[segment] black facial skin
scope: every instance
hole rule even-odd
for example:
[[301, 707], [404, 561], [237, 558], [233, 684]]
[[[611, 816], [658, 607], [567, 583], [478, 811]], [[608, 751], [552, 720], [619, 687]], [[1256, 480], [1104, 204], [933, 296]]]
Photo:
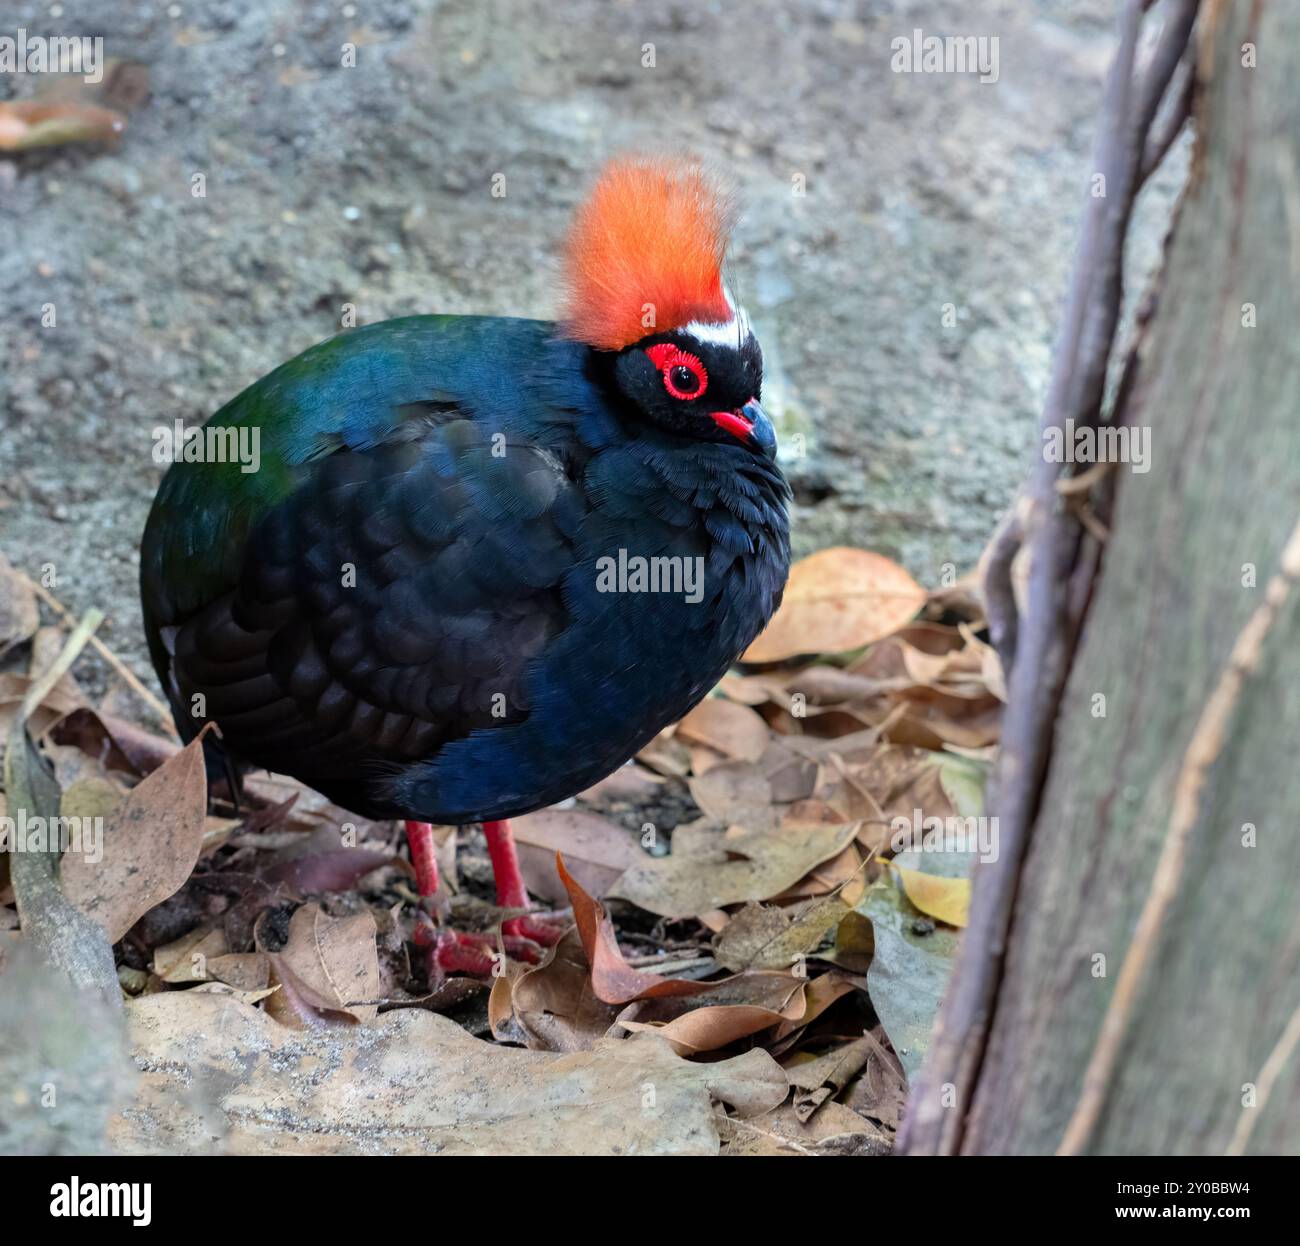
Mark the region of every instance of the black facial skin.
[[[667, 429], [702, 440], [723, 442], [736, 441], [735, 435], [719, 427], [710, 416], [714, 411], [738, 411], [748, 400], [761, 398], [762, 352], [755, 338], [749, 333], [738, 351], [733, 345], [722, 346], [699, 342], [684, 332], [652, 335], [617, 354], [613, 364], [613, 382], [622, 395], [632, 402], [644, 417]], [[669, 343], [698, 358], [707, 372], [707, 384], [699, 397], [688, 400], [673, 397], [665, 386], [662, 373], [645, 351], [658, 343]]]

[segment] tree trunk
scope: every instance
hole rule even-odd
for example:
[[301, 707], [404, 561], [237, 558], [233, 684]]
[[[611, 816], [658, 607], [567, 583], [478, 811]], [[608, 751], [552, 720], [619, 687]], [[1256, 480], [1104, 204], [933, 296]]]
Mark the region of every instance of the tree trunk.
[[[1072, 1135], [1071, 1149], [1117, 1154], [1300, 1152], [1300, 756], [1300, 588], [1286, 547], [1300, 518], [1300, 90], [1300, 6], [1287, 0], [1208, 3], [1201, 14], [1197, 145], [1189, 186], [1175, 222], [1156, 310], [1145, 326], [1119, 420], [1151, 429], [1151, 469], [1144, 475], [1121, 466], [1113, 527], [1057, 718], [1045, 785], [1018, 885], [1000, 982], [959, 1145], [966, 1153], [1051, 1152]], [[1114, 1003], [1126, 956], [1139, 963], [1130, 1007]], [[1118, 1040], [1110, 1063], [1096, 1056], [1106, 1017]], [[1151, 907], [1159, 878], [1171, 883], [1168, 908]], [[1143, 910], [1153, 922], [1146, 960], [1139, 936]], [[1181, 862], [1176, 848], [1180, 813], [1188, 831]], [[1263, 608], [1271, 580], [1276, 610]]]

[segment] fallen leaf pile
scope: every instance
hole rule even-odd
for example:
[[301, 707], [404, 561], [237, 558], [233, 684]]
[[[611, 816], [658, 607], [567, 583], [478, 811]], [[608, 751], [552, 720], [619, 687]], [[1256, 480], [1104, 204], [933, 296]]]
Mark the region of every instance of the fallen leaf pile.
[[63, 855], [54, 887], [9, 877], [10, 857], [0, 853], [0, 1009], [24, 1006], [12, 993], [33, 970], [39, 904], [74, 905], [112, 956], [117, 980], [108, 985], [139, 1074], [120, 1095], [101, 1145], [125, 1151], [854, 1154], [887, 1153], [937, 1009], [966, 910], [981, 811], [983, 780], [997, 740], [1002, 679], [975, 604], [958, 589], [928, 596], [897, 564], [863, 550], [827, 549], [795, 565], [783, 609], [714, 693], [623, 768], [569, 803], [514, 820], [522, 868], [534, 897], [572, 913], [572, 929], [537, 965], [500, 957], [495, 978], [431, 980], [418, 934], [431, 921], [500, 932], [478, 830], [437, 831], [444, 885], [428, 913], [419, 904], [399, 825], [362, 820], [285, 776], [250, 775], [239, 809], [220, 785], [209, 793], [200, 740], [183, 747], [158, 732], [122, 687], [93, 704], [72, 673], [60, 630], [45, 626], [27, 580], [0, 559], [0, 744], [9, 754], [0, 817], [15, 800], [101, 830]]

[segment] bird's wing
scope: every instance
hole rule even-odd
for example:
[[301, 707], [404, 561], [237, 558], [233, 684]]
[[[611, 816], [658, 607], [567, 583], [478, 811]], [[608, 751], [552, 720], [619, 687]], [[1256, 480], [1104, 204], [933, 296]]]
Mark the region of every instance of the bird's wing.
[[[263, 426], [273, 444], [256, 473], [240, 476], [238, 465], [185, 463], [173, 468], [163, 485], [142, 546], [142, 582], [151, 647], [183, 732], [215, 719], [231, 752], [257, 764], [293, 772], [330, 792], [338, 782], [428, 755], [448, 740], [528, 716], [527, 665], [568, 622], [560, 582], [575, 560], [573, 538], [589, 505], [581, 487], [551, 451], [495, 430], [458, 395], [441, 388], [414, 399], [409, 387], [363, 394], [371, 415], [292, 429], [298, 443], [286, 454], [286, 413], [268, 409], [272, 399], [284, 404], [285, 382], [274, 373], [240, 397], [224, 418]], [[332, 389], [319, 378], [307, 390], [317, 402]]]
[[480, 422], [459, 417], [427, 422], [414, 435], [364, 450], [339, 449], [317, 464], [299, 488], [269, 510], [250, 531], [237, 584], [177, 627], [170, 637], [172, 673], [182, 706], [200, 692], [202, 714], [218, 723], [231, 750], [262, 765], [326, 779], [358, 768], [428, 756], [449, 739], [527, 717], [527, 665], [567, 623], [559, 583], [574, 559], [566, 517], [576, 520], [583, 506], [578, 489], [551, 454], [535, 446], [495, 443]]

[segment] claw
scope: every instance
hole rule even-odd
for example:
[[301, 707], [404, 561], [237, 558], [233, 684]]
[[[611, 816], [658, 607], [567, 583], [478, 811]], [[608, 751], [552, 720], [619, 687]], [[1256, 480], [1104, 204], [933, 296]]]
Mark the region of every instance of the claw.
[[[497, 976], [500, 972], [500, 947], [495, 936], [489, 933], [472, 933], [421, 926], [416, 927], [414, 942], [429, 949], [431, 977], [438, 980], [448, 975], [458, 974], [479, 977]], [[531, 965], [541, 964], [547, 945], [529, 936], [503, 930], [502, 942], [506, 958]]]
[[502, 929], [507, 938], [513, 936], [543, 947], [552, 947], [559, 943], [570, 923], [556, 915], [530, 912], [508, 920], [503, 923]]

